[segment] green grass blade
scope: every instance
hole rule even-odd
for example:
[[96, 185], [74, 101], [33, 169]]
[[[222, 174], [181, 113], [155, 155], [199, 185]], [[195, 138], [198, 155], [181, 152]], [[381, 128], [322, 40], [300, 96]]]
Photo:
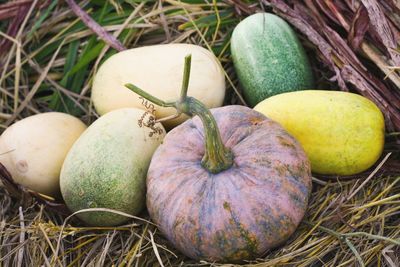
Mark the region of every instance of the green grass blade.
[[[74, 65], [77, 59], [78, 51], [80, 43], [78, 40], [69, 44], [68, 50], [65, 61], [64, 70], [64, 74], [63, 78], [60, 82], [60, 85], [68, 89], [70, 85], [73, 80], [73, 78], [66, 74], [68, 74]], [[52, 100], [50, 101], [49, 106], [53, 109], [59, 111], [66, 111], [66, 107], [64, 108], [61, 107], [62, 102], [60, 98], [60, 94], [58, 93], [54, 93], [53, 96]]]
[[43, 22], [49, 15], [55, 7], [56, 6], [58, 2], [57, 0], [53, 0], [49, 6], [39, 18], [32, 27], [31, 31], [29, 32], [28, 37], [29, 38], [34, 34], [37, 29], [39, 29]]

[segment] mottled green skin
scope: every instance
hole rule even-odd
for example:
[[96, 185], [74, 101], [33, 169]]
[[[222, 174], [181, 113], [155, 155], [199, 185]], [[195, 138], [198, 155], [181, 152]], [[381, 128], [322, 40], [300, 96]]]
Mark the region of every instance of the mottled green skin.
[[[106, 208], [121, 211], [133, 215], [139, 213], [145, 205], [145, 178], [152, 154], [161, 142], [166, 131], [149, 137], [150, 129], [146, 127], [139, 127], [138, 122], [144, 111], [132, 108], [127, 108], [114, 111], [106, 114], [92, 124], [82, 135], [73, 146], [69, 152], [63, 165], [60, 178], [60, 185], [63, 198], [72, 212], [89, 208]], [[106, 212], [89, 212], [76, 215], [89, 225], [98, 226], [111, 226], [121, 224], [127, 221], [128, 217]]]
[[231, 51], [235, 68], [243, 89], [244, 96], [249, 105], [253, 107], [255, 105], [268, 97], [285, 92], [308, 89], [312, 89], [314, 86], [312, 72], [304, 50], [294, 32], [286, 22], [278, 16], [267, 13], [259, 13], [248, 17], [238, 24], [233, 32], [231, 42]]

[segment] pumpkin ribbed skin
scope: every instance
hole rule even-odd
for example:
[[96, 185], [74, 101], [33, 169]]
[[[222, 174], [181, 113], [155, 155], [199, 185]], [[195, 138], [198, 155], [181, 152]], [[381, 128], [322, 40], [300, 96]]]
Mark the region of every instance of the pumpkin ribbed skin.
[[242, 106], [227, 106], [210, 110], [218, 125], [223, 143], [232, 150], [234, 157], [234, 165], [226, 170], [216, 174], [211, 173], [201, 166], [201, 160], [205, 152], [203, 127], [199, 118], [195, 117], [169, 132], [164, 141], [154, 154], [149, 168], [147, 180], [147, 207], [152, 218], [164, 234], [178, 249], [191, 258], [212, 261], [235, 261], [257, 257], [283, 242], [292, 234], [303, 217], [306, 209], [311, 185], [311, 176], [309, 162], [303, 150], [296, 140], [287, 133], [280, 125], [257, 112]]

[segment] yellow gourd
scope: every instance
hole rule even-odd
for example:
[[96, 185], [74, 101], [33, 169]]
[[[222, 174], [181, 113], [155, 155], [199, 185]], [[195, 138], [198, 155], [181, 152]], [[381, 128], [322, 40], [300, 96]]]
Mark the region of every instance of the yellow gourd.
[[336, 91], [309, 90], [281, 94], [271, 97], [258, 104], [254, 109], [279, 123], [300, 142], [311, 162], [312, 170], [315, 173], [330, 175], [351, 175], [359, 173], [371, 167], [378, 159], [382, 152], [384, 144], [384, 118], [378, 107], [372, 102], [366, 98], [356, 94]]

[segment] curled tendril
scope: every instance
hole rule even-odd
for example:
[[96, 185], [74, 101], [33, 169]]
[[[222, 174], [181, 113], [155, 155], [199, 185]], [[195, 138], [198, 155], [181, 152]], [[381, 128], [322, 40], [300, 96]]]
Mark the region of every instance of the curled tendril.
[[[141, 117], [138, 121], [139, 128], [140, 127], [146, 127], [152, 130], [151, 131], [149, 134], [149, 137], [151, 137], [155, 134], [159, 134], [160, 136], [163, 132], [163, 130], [161, 127], [157, 126], [156, 125], [156, 119], [154, 115], [148, 111], [145, 111]], [[150, 115], [147, 120], [147, 122], [145, 119], [147, 115]]]
[[142, 97], [140, 97], [138, 98], [142, 100], [142, 105], [155, 116], [155, 112], [156, 112], [154, 104], [151, 103], [146, 99]]

